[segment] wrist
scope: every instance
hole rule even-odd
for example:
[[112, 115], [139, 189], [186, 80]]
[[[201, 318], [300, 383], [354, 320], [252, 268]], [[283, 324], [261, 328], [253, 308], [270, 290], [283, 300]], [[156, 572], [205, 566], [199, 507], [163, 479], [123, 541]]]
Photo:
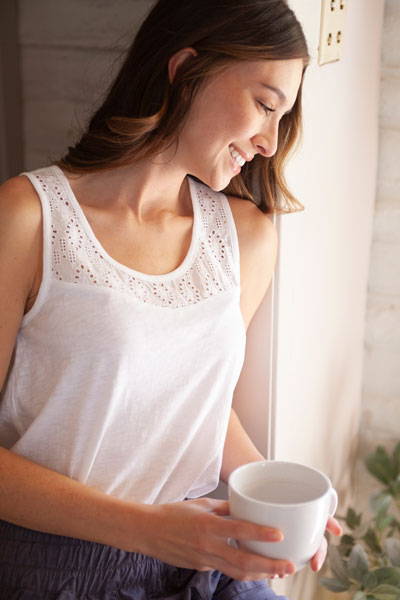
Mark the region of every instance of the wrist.
[[101, 542], [121, 549], [128, 552], [134, 552], [143, 554], [147, 554], [149, 550], [148, 540], [152, 537], [151, 530], [154, 519], [154, 507], [143, 503], [131, 502], [122, 500], [109, 496], [108, 498], [105, 517], [104, 538]]

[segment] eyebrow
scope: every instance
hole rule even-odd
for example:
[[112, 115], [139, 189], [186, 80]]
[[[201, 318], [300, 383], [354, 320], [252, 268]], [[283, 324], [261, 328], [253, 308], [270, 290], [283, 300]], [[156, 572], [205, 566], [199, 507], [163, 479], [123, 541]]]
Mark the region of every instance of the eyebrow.
[[287, 100], [287, 99], [284, 93], [280, 89], [275, 87], [268, 84], [262, 83], [263, 86], [276, 93], [282, 102], [286, 102]]
[[[285, 95], [282, 90], [276, 87], [272, 86], [268, 84], [262, 83], [263, 87], [265, 87], [270, 90], [276, 93], [282, 102], [283, 103], [287, 102], [287, 99]], [[292, 109], [290, 109], [284, 113], [285, 115], [291, 113]]]

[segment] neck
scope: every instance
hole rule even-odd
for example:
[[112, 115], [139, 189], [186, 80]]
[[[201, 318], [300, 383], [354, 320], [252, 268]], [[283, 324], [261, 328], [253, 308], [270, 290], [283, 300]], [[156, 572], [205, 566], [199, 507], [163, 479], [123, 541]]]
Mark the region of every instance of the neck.
[[81, 185], [90, 192], [85, 191], [85, 204], [93, 204], [129, 210], [138, 223], [155, 222], [163, 222], [175, 217], [193, 216], [193, 212], [188, 179], [184, 170], [177, 165], [172, 160], [168, 161], [161, 155], [151, 159], [135, 162], [130, 165], [86, 174], [77, 178], [75, 185], [78, 190]]

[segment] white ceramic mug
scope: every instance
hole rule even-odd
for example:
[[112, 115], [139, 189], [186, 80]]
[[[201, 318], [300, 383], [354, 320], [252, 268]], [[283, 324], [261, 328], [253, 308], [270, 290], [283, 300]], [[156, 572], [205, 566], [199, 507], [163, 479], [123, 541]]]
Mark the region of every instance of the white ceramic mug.
[[298, 570], [304, 567], [320, 547], [329, 515], [333, 516], [337, 507], [337, 494], [327, 476], [318, 470], [298, 463], [266, 460], [243, 465], [231, 473], [228, 483], [228, 488], [231, 517], [277, 528], [283, 533], [284, 539], [280, 542], [240, 541], [240, 545], [251, 551], [268, 557], [292, 561]]

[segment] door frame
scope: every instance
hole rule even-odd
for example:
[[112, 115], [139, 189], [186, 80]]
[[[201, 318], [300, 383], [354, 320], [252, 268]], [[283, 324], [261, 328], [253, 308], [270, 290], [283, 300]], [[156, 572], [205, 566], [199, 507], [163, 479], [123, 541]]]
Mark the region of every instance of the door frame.
[[1, 0], [0, 5], [0, 183], [11, 177], [16, 175], [23, 170], [23, 130], [22, 91], [20, 67], [18, 0]]

